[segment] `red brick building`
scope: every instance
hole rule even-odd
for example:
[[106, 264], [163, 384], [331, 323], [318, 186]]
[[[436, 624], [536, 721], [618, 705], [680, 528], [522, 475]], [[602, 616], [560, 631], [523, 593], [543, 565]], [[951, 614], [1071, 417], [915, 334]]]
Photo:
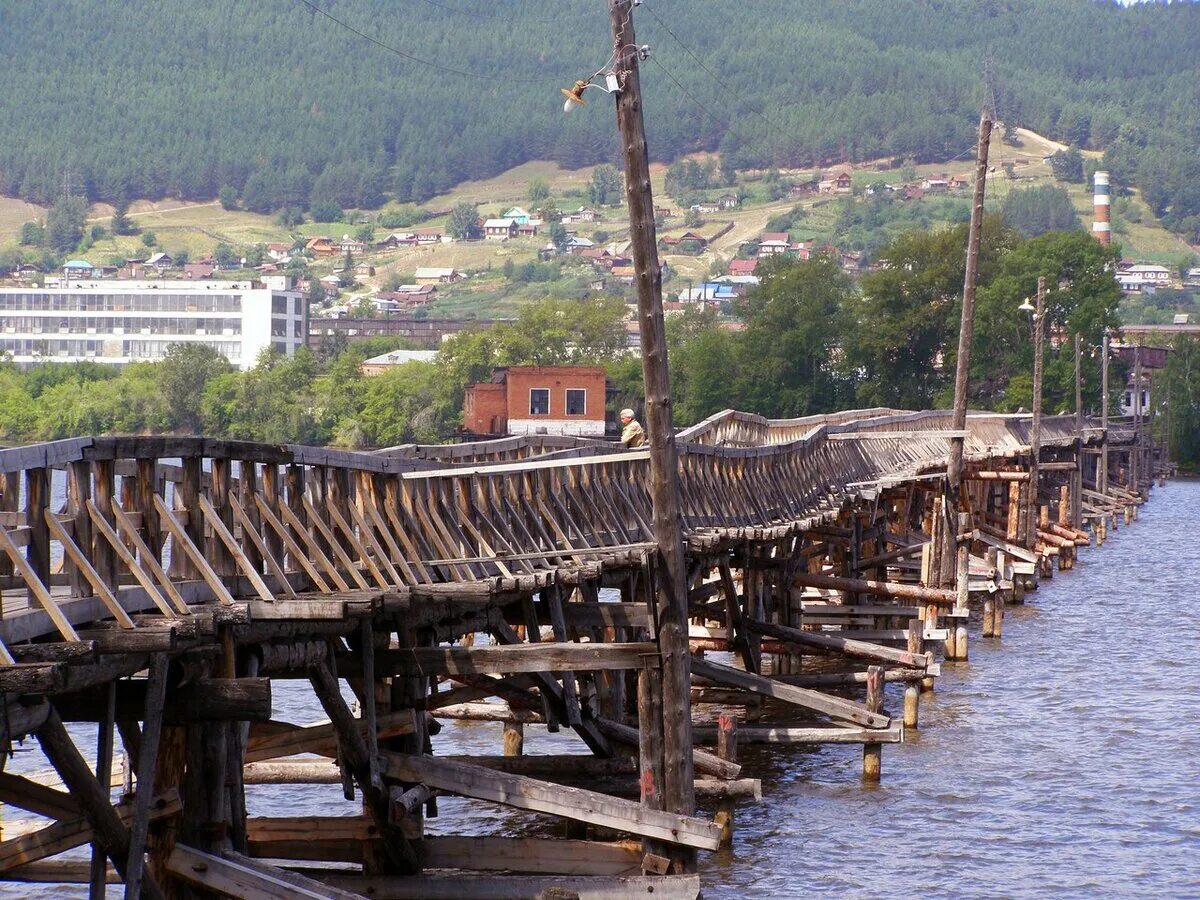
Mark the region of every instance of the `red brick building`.
[[604, 368], [597, 366], [515, 366], [497, 370], [490, 382], [470, 385], [466, 391], [464, 405], [464, 429], [475, 434], [531, 434], [538, 433], [603, 437], [605, 430], [605, 407], [607, 384]]

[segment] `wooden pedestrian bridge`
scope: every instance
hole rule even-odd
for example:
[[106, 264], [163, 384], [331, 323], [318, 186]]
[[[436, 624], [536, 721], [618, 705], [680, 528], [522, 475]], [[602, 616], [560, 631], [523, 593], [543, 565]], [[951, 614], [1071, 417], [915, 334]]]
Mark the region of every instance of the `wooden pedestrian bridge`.
[[[719, 851], [731, 838], [735, 804], [762, 800], [760, 783], [735, 761], [738, 742], [861, 744], [864, 779], [880, 778], [880, 748], [918, 726], [920, 692], [931, 689], [943, 662], [966, 659], [971, 605], [982, 609], [982, 637], [1001, 637], [1004, 607], [1074, 560], [1077, 547], [1134, 518], [1155, 474], [1153, 448], [1129, 421], [1043, 417], [1037, 459], [1031, 458], [1031, 417], [970, 414], [965, 433], [950, 430], [950, 413], [871, 409], [780, 421], [728, 410], [676, 435], [687, 570], [695, 814], [672, 812], [662, 793], [674, 763], [663, 750], [664, 687], [648, 453], [589, 439], [532, 436], [469, 444], [399, 447], [372, 453], [184, 437], [88, 437], [0, 450], [0, 733], [10, 754], [0, 775], [0, 879], [12, 881], [124, 885], [127, 896], [347, 897], [551, 897], [696, 896], [695, 851]], [[473, 798], [534, 815], [529, 826], [505, 834], [458, 834], [436, 807], [440, 796]], [[277, 719], [271, 686], [286, 678], [311, 693], [313, 715], [300, 723]], [[496, 722], [496, 755], [462, 755], [452, 741], [459, 720]], [[965, 439], [966, 465], [957, 518], [946, 512], [946, 459], [954, 438]], [[527, 724], [578, 737], [578, 753], [525, 754]], [[297, 806], [323, 814], [257, 816], [256, 796], [292, 784]], [[903, 695], [902, 714], [889, 715], [889, 682]]]

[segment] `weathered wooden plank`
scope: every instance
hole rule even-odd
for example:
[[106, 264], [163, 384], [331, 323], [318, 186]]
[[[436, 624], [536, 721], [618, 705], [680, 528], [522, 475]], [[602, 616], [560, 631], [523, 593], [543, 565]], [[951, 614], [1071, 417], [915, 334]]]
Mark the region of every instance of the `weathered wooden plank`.
[[784, 642], [804, 646], [835, 650], [852, 657], [881, 661], [916, 668], [925, 668], [932, 662], [929, 656], [900, 650], [832, 634], [802, 631], [791, 627], [754, 621], [746, 623], [749, 629]]
[[362, 895], [343, 890], [230, 852], [220, 856], [195, 849], [181, 843], [176, 845], [167, 862], [168, 870], [181, 879], [204, 888], [221, 896], [237, 897], [246, 900], [361, 900]]
[[[336, 752], [336, 730], [331, 722], [304, 727], [298, 727], [274, 734], [256, 735], [253, 726], [247, 746], [245, 759], [247, 763], [267, 760], [304, 753], [333, 757]], [[406, 709], [378, 716], [379, 737], [383, 739], [410, 734], [415, 730], [414, 710]], [[360, 733], [365, 729], [365, 722], [357, 720]]]
[[868, 712], [863, 705], [808, 689], [785, 684], [764, 676], [757, 675], [705, 660], [693, 660], [692, 671], [694, 675], [719, 683], [741, 688], [768, 696], [825, 714], [834, 718], [872, 727], [885, 727], [891, 723], [886, 715]]
[[705, 820], [644, 808], [639, 804], [580, 789], [547, 783], [474, 765], [449, 762], [431, 757], [389, 753], [384, 755], [383, 775], [386, 779], [412, 783], [417, 782], [451, 793], [598, 825], [676, 844], [710, 850], [717, 849], [721, 828]]
[[523, 673], [638, 669], [648, 660], [658, 660], [658, 646], [651, 642], [629, 643], [545, 643], [468, 647], [440, 647], [395, 649], [380, 653], [379, 664], [381, 670], [429, 675], [450, 675], [492, 673]]
[[[903, 741], [903, 729], [900, 724], [881, 728], [814, 727], [758, 726], [738, 725], [738, 743], [785, 743], [808, 744], [835, 743], [898, 743]], [[706, 744], [715, 744], [719, 735], [716, 726], [696, 726], [693, 730], [695, 741]]]
[[380, 900], [462, 900], [469, 897], [473, 900], [545, 900], [555, 896], [569, 897], [573, 900], [622, 900], [651, 895], [658, 900], [695, 900], [700, 890], [699, 875], [637, 876], [477, 876], [430, 875], [411, 877], [342, 875], [331, 872], [321, 877], [331, 884]]

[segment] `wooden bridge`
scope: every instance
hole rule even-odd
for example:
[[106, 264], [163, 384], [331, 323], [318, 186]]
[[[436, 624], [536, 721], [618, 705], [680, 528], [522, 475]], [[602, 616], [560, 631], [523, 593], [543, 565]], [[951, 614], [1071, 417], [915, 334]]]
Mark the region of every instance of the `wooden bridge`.
[[[946, 661], [966, 659], [969, 603], [983, 605], [982, 636], [1001, 637], [1004, 607], [1074, 560], [1075, 548], [1134, 518], [1154, 476], [1152, 449], [1128, 422], [1043, 418], [1037, 461], [1032, 460], [1029, 416], [970, 415], [955, 559], [944, 552], [946, 461], [953, 433], [947, 413], [869, 410], [783, 421], [727, 411], [677, 435], [688, 568], [695, 786], [703, 814], [664, 810], [663, 695], [647, 454], [596, 441], [543, 437], [365, 453], [176, 437], [83, 438], [0, 451], [0, 732], [7, 747], [34, 748], [0, 771], [0, 879], [28, 882], [125, 883], [127, 896], [380, 897], [695, 896], [699, 886], [688, 856], [729, 842], [735, 803], [762, 799], [759, 782], [736, 762], [737, 742], [861, 744], [865, 779], [880, 778], [880, 748], [919, 724], [919, 701]], [[537, 826], [519, 836], [453, 834], [451, 822], [426, 833], [441, 795], [471, 798], [567, 821], [567, 838]], [[288, 817], [247, 815], [261, 784], [341, 784], [351, 814]], [[444, 752], [443, 721], [495, 720], [500, 753], [468, 757]], [[302, 679], [325, 721], [276, 720], [270, 690], [277, 679]], [[522, 729], [531, 722], [575, 733], [579, 754], [524, 755]], [[887, 713], [886, 683], [903, 690], [902, 716]], [[99, 736], [90, 759], [79, 748], [84, 732]]]

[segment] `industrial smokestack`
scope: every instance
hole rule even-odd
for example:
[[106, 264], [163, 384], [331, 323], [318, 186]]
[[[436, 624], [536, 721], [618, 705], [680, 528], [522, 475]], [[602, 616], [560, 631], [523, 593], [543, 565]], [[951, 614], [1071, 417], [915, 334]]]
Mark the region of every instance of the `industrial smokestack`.
[[1097, 171], [1094, 176], [1094, 209], [1093, 236], [1104, 246], [1109, 246], [1111, 242], [1109, 173], [1105, 171]]

